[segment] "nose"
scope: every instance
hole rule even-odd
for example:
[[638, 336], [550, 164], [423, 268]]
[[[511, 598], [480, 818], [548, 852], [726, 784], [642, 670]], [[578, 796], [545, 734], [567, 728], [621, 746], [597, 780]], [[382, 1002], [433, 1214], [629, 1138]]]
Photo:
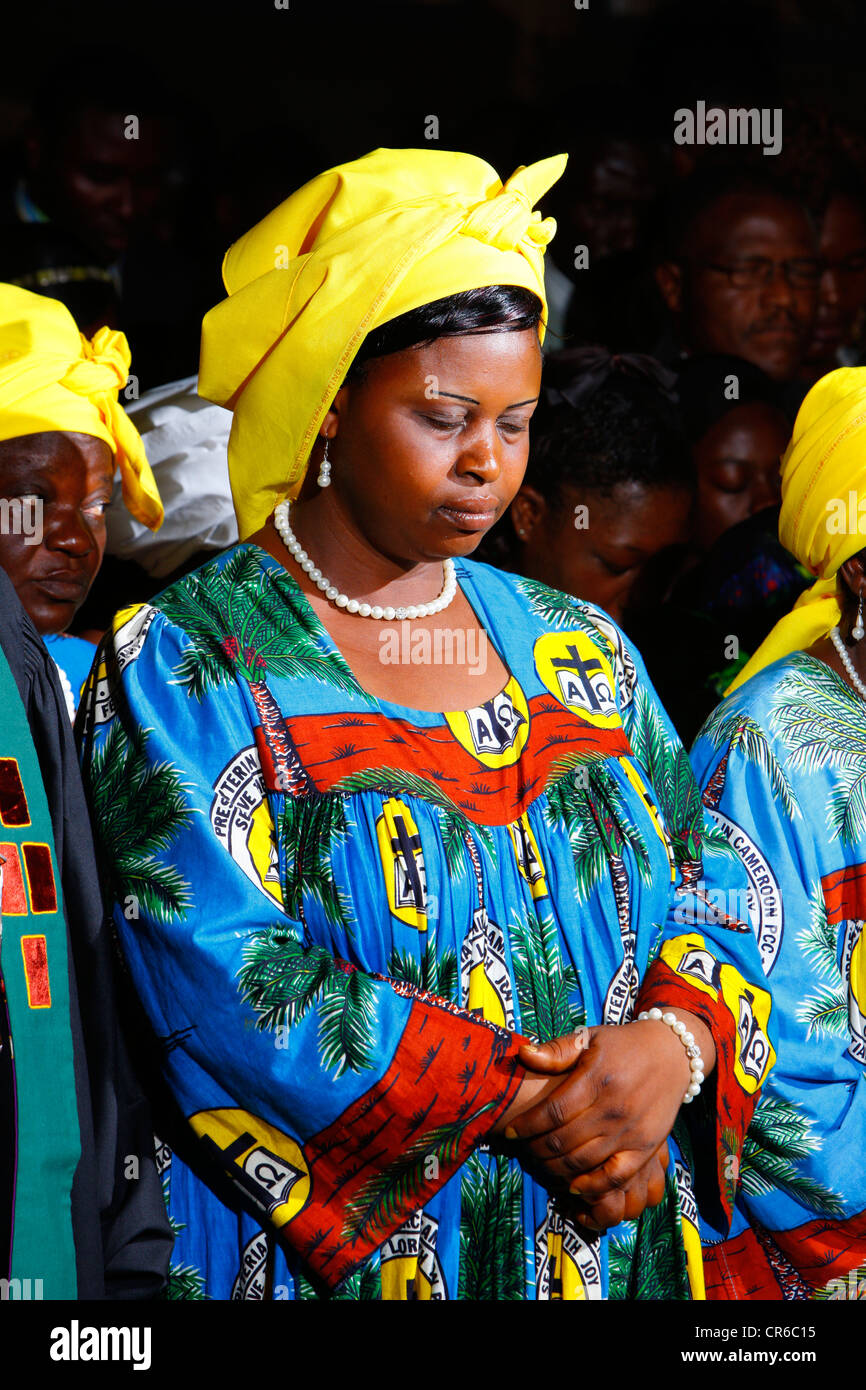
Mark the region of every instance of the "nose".
[[135, 201], [132, 180], [128, 177], [124, 177], [117, 182], [114, 203], [114, 208], [117, 215], [126, 223], [133, 219]]
[[792, 303], [794, 298], [794, 291], [787, 277], [784, 264], [774, 262], [773, 273], [763, 287], [763, 298], [766, 303], [777, 305], [788, 305]]
[[96, 547], [96, 540], [90, 527], [80, 511], [74, 508], [61, 508], [53, 507], [45, 528], [44, 544], [48, 550], [60, 551], [79, 558], [86, 556]]
[[822, 303], [836, 305], [839, 301], [839, 281], [837, 273], [831, 266], [826, 266], [820, 278], [820, 299]]
[[457, 471], [460, 476], [473, 475], [483, 482], [493, 481], [498, 477], [501, 470], [500, 443], [495, 427], [492, 423], [488, 426], [480, 421], [478, 427], [463, 439], [463, 446], [457, 464]]

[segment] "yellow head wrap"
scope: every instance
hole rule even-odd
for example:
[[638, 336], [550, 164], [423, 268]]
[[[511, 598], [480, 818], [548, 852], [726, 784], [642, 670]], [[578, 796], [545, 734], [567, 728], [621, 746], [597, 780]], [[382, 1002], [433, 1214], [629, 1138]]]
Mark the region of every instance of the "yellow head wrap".
[[467, 289], [502, 284], [528, 288], [544, 301], [543, 252], [556, 227], [532, 207], [564, 171], [565, 154], [518, 169], [504, 185], [488, 163], [472, 155], [433, 150], [379, 150], [318, 176], [286, 200], [229, 249], [222, 275], [229, 297], [209, 312], [203, 323], [199, 394], [234, 411], [228, 454], [232, 490], [242, 538], [261, 527], [280, 499], [297, 494], [318, 430], [364, 337], [374, 328], [420, 306]]
[[131, 514], [155, 531], [163, 519], [163, 507], [140, 437], [116, 398], [129, 377], [130, 355], [125, 335], [105, 327], [98, 331], [91, 342], [80, 333], [69, 310], [60, 302], [12, 285], [0, 284], [0, 441], [48, 431], [89, 434], [107, 442], [121, 471], [124, 501]]
[[[820, 379], [807, 394], [797, 415], [791, 440], [782, 459], [782, 501], [779, 526], [780, 541], [819, 581], [800, 597], [790, 613], [780, 620], [725, 693], [730, 693], [763, 668], [791, 652], [806, 649], [837, 625], [841, 612], [837, 596], [836, 575], [842, 564], [865, 546], [866, 536], [858, 528], [860, 498], [866, 498], [866, 368], [839, 368]], [[854, 516], [849, 505], [851, 492], [855, 494]]]

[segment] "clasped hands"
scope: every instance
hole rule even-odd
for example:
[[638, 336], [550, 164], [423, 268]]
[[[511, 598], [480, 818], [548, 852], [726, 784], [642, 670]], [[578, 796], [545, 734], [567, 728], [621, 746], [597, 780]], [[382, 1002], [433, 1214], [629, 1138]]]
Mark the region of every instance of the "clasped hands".
[[[590, 1230], [601, 1230], [635, 1216], [663, 1200], [668, 1160], [667, 1140], [691, 1078], [688, 1056], [670, 1027], [653, 1019], [620, 1026], [585, 1028], [542, 1045], [522, 1044], [518, 1055], [527, 1071], [516, 1098], [494, 1131], [520, 1145], [526, 1166], [540, 1166], [546, 1177], [581, 1201], [575, 1218]], [[716, 1062], [711, 1034], [700, 1019], [677, 1008], [676, 1014], [694, 1034], [703, 1056], [707, 1076]]]

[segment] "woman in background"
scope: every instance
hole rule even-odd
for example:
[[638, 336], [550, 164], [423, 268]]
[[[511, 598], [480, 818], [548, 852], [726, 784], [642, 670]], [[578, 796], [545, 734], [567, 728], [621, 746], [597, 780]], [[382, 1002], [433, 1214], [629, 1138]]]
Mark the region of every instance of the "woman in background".
[[685, 542], [693, 492], [688, 455], [672, 402], [673, 375], [650, 358], [637, 355], [609, 355], [605, 349], [589, 347], [553, 354], [545, 359], [543, 401], [534, 420], [527, 474], [503, 522], [479, 551], [479, 557], [600, 606], [619, 622], [659, 556]]
[[863, 617], [866, 583], [864, 455], [866, 451], [866, 369], [839, 369], [817, 382], [803, 401], [782, 466], [781, 541], [818, 580], [776, 626], [702, 729], [691, 755], [706, 807], [742, 858], [750, 880], [750, 913], [779, 1022], [778, 1061], [750, 1127], [741, 1159], [741, 1186], [732, 1233], [706, 1250], [710, 1296], [774, 1298], [853, 1297], [866, 1270], [866, 936], [866, 647]]
[[[644, 653], [653, 682], [682, 739], [688, 745], [729, 684], [773, 626], [808, 584], [808, 575], [778, 541], [779, 461], [790, 434], [790, 425], [779, 404], [779, 387], [757, 367], [737, 357], [716, 354], [690, 358], [683, 364], [677, 383], [680, 416], [692, 454], [696, 501], [688, 522], [688, 548], [679, 554], [675, 570], [667, 575], [664, 591], [646, 596], [653, 600], [631, 619], [629, 629]], [[668, 654], [688, 633], [689, 661], [687, 678]]]
[[125, 504], [137, 518], [155, 530], [162, 519], [162, 504], [139, 436], [118, 401], [118, 392], [126, 383], [131, 358], [124, 335], [103, 327], [90, 342], [79, 331], [68, 309], [57, 301], [12, 285], [0, 285], [0, 497], [5, 513], [0, 531], [0, 566], [7, 572], [31, 621], [45, 641], [58, 667], [71, 715], [96, 650], [89, 642], [65, 635], [100, 566], [106, 540], [105, 515], [111, 499], [114, 471], [120, 469]]

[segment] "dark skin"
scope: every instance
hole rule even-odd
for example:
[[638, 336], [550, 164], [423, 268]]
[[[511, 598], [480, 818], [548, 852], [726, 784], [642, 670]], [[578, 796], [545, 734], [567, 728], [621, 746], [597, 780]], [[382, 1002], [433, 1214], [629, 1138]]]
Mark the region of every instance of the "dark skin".
[[814, 330], [802, 373], [804, 380], [813, 381], [838, 366], [837, 354], [840, 349], [855, 343], [866, 299], [866, 212], [860, 202], [841, 192], [831, 199], [821, 224], [820, 253], [822, 264], [818, 306]]
[[790, 427], [784, 414], [774, 406], [761, 402], [752, 402], [735, 407], [717, 420], [694, 447], [693, 455], [698, 483], [692, 534], [696, 548], [707, 550], [723, 532], [761, 510], [780, 501], [780, 458], [790, 438]]
[[[323, 423], [321, 437], [331, 440], [332, 486], [320, 490], [315, 482], [323, 445], [318, 447], [290, 522], [301, 543], [335, 585], [355, 599], [397, 607], [427, 602], [441, 591], [443, 558], [468, 555], [510, 504], [522, 480], [528, 453], [528, 427], [540, 387], [541, 357], [535, 330], [450, 337], [374, 361], [360, 381], [342, 387]], [[563, 1187], [578, 1174], [592, 1174], [581, 1219], [599, 1226], [615, 1221], [626, 1200], [636, 1209], [661, 1198], [663, 1148], [689, 1079], [686, 1052], [665, 1024], [648, 1022], [593, 1029], [586, 1049], [586, 1036], [557, 1039], [541, 1048], [521, 1047], [525, 1074], [513, 1103], [494, 1130], [519, 1140], [526, 1160], [541, 1164], [552, 1183]], [[390, 666], [380, 662], [380, 634], [387, 624], [347, 614], [326, 600], [286, 551], [271, 521], [249, 539], [267, 550], [290, 572], [364, 687], [379, 698], [433, 710], [468, 708], [501, 691], [507, 674], [499, 659], [489, 661], [484, 678], [457, 667]], [[460, 592], [447, 612], [447, 626], [481, 628], [468, 600]], [[703, 1024], [677, 1011], [696, 1036], [709, 1070], [716, 1060], [711, 1037]], [[411, 623], [433, 629], [442, 617]], [[438, 381], [438, 394], [430, 396], [430, 377]]]
[[10, 577], [20, 600], [40, 635], [64, 632], [84, 600], [99, 569], [104, 553], [106, 537], [106, 512], [111, 500], [115, 459], [106, 441], [85, 434], [51, 431], [0, 441], [0, 497], [7, 499], [33, 497], [42, 500], [42, 543], [29, 544], [25, 535], [0, 534], [0, 564]]
[[[672, 486], [649, 487], [635, 481], [619, 484], [608, 492], [562, 484], [555, 505], [551, 506], [540, 492], [524, 484], [511, 506], [511, 518], [518, 541], [517, 571], [600, 606], [618, 623], [649, 562], [664, 549], [685, 541], [692, 498], [688, 489]], [[584, 516], [574, 511], [580, 505], [588, 509], [586, 529], [578, 529], [574, 521]]]
[[[788, 381], [797, 374], [811, 341], [817, 305], [818, 284], [792, 286], [782, 271], [782, 263], [794, 260], [814, 260], [817, 256], [816, 236], [805, 211], [798, 203], [763, 194], [739, 193], [722, 196], [694, 222], [681, 263], [666, 262], [656, 267], [656, 281], [675, 322], [684, 347], [691, 353], [726, 353], [736, 355], [762, 368], [773, 380]], [[775, 273], [767, 283], [737, 288], [717, 266], [740, 265], [754, 258], [767, 258], [775, 263]]]
[[567, 235], [564, 239], [567, 245], [585, 244], [591, 248], [591, 257], [597, 260], [613, 254], [633, 250], [638, 243], [642, 224], [656, 190], [654, 174], [647, 153], [636, 142], [623, 138], [607, 137], [596, 154], [578, 185], [579, 195], [565, 206], [563, 219]]
[[[854, 556], [840, 567], [837, 585], [842, 611], [839, 623], [840, 633], [848, 654], [860, 679], [866, 683], [866, 641], [855, 642], [851, 637], [851, 630], [855, 623], [859, 596], [862, 594], [866, 606], [866, 569], [861, 558]], [[850, 679], [829, 636], [818, 640], [806, 651], [828, 666], [850, 686]]]
[[165, 169], [170, 150], [171, 124], [165, 118], [141, 117], [137, 139], [125, 138], [125, 113], [88, 108], [75, 114], [66, 130], [47, 139], [35, 132], [27, 144], [34, 198], [44, 210], [93, 249], [104, 260], [113, 260], [126, 250], [134, 225], [137, 233], [149, 229], [152, 234], [165, 198]]

